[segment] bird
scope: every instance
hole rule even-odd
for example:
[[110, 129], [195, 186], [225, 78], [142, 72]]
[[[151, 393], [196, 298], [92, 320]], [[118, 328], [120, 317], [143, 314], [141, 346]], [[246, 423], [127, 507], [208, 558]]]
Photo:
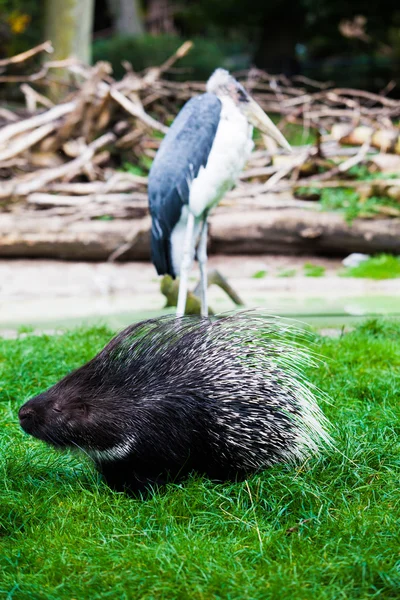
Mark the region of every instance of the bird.
[[207, 81], [205, 93], [192, 98], [181, 109], [159, 147], [149, 173], [148, 185], [149, 207], [152, 220], [151, 233], [151, 247], [152, 261], [159, 275], [167, 274], [174, 278], [180, 276], [176, 316], [183, 316], [185, 312], [189, 273], [195, 254], [199, 263], [201, 287], [201, 316], [208, 317], [207, 288], [207, 260], [208, 214], [232, 187], [245, 165], [254, 146], [252, 138], [253, 125], [271, 137], [286, 150], [291, 151], [290, 144], [244, 87], [226, 69], [218, 68]]

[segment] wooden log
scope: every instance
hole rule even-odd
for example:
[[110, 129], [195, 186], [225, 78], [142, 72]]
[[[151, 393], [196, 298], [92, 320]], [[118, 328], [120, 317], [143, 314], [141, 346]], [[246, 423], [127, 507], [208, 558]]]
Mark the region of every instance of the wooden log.
[[0, 213], [0, 257], [39, 258], [55, 258], [69, 260], [105, 261], [119, 247], [130, 239], [130, 248], [124, 253], [123, 260], [145, 260], [149, 258], [150, 254], [149, 234], [150, 230], [150, 221], [148, 217], [132, 221], [126, 220], [103, 221], [99, 220], [85, 221], [76, 221], [73, 217], [29, 218], [22, 219], [19, 215]]
[[11, 111], [3, 107], [0, 107], [0, 118], [5, 119], [3, 120], [14, 122], [19, 121], [19, 117]]
[[147, 177], [138, 176], [128, 173], [121, 173], [123, 172], [114, 174], [108, 181], [73, 183], [57, 183], [49, 184], [46, 189], [52, 192], [77, 195], [84, 195], [100, 193], [106, 193], [111, 190], [114, 192], [123, 192], [134, 191], [139, 188], [140, 189], [147, 185]]
[[39, 93], [26, 83], [24, 83], [19, 87], [25, 96], [27, 108], [29, 112], [35, 112], [38, 103], [44, 106], [49, 109], [53, 107], [54, 103], [45, 96]]
[[43, 207], [64, 206], [75, 206], [78, 210], [83, 209], [89, 203], [94, 203], [116, 205], [132, 205], [147, 209], [148, 203], [147, 194], [138, 192], [124, 193], [93, 194], [85, 196], [76, 196], [42, 193], [31, 193], [27, 198], [27, 203]]
[[[340, 215], [288, 208], [265, 211], [258, 210], [238, 213], [216, 213], [210, 217], [210, 254], [264, 254], [268, 253], [309, 254], [328, 256], [345, 256], [353, 252], [371, 253], [382, 252], [400, 253], [400, 219], [355, 220], [351, 226], [347, 225]], [[107, 260], [117, 249], [125, 248], [118, 260], [148, 260], [150, 256], [150, 217], [135, 220], [115, 219], [110, 221], [94, 220], [77, 220], [75, 215], [45, 217], [40, 215], [31, 216], [9, 213], [0, 214], [0, 257], [26, 257], [100, 261]]]
[[370, 254], [378, 252], [389, 252], [400, 255], [400, 220], [396, 219], [364, 220], [356, 219], [351, 226], [345, 223], [342, 216], [334, 213], [309, 211], [305, 209], [268, 210], [236, 213], [216, 213], [210, 217], [210, 252], [216, 254], [262, 254], [266, 253], [281, 254], [312, 254], [328, 256], [345, 256], [353, 252], [358, 252]]

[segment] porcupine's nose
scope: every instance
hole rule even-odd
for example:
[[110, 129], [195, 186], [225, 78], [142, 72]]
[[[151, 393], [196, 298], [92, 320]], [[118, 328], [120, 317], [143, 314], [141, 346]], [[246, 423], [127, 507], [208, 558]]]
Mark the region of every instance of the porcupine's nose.
[[20, 409], [18, 414], [21, 427], [28, 433], [33, 424], [35, 415], [35, 411], [34, 408], [28, 405], [23, 405]]

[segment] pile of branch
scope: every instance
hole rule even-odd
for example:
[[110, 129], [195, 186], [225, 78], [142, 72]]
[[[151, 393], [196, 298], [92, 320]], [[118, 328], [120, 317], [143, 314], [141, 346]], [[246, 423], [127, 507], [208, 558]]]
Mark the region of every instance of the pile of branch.
[[371, 127], [375, 129], [392, 129], [394, 121], [400, 118], [400, 101], [384, 95], [394, 86], [390, 85], [380, 94], [376, 94], [363, 90], [333, 87], [330, 82], [320, 83], [302, 76], [295, 76], [290, 80], [283, 75], [273, 76], [258, 70], [250, 70], [246, 76], [246, 84], [265, 110], [281, 114], [287, 122], [301, 122], [318, 129], [327, 132], [339, 121], [343, 121], [353, 128], [362, 125]]
[[[2, 211], [35, 217], [60, 216], [73, 220], [108, 218], [140, 218], [147, 214], [147, 180], [145, 176], [120, 171], [123, 164], [152, 159], [169, 124], [187, 99], [204, 91], [204, 83], [170, 81], [168, 73], [175, 62], [190, 50], [192, 43], [187, 42], [164, 64], [137, 74], [125, 63], [126, 74], [121, 81], [114, 81], [110, 64], [101, 61], [91, 68], [73, 59], [45, 62], [39, 70], [28, 75], [15, 75], [9, 72], [40, 53], [52, 51], [51, 43], [47, 42], [23, 54], [0, 61], [0, 83], [18, 83], [25, 98], [25, 108], [0, 108], [0, 203]], [[282, 154], [270, 141], [260, 138], [255, 151], [235, 190], [228, 195], [219, 210], [229, 210], [233, 202], [238, 211], [252, 207], [267, 208], [312, 206], [311, 202], [293, 199], [292, 192], [301, 187], [334, 187], [343, 186], [358, 187], [364, 184], [363, 194], [368, 184], [371, 194], [379, 191], [400, 201], [400, 180], [356, 182], [345, 176], [352, 166], [375, 159], [376, 148], [393, 154], [384, 155], [400, 160], [396, 153], [400, 154], [399, 129], [396, 123], [400, 117], [400, 101], [365, 91], [335, 88], [300, 76], [290, 79], [253, 69], [237, 75], [266, 112], [281, 114], [281, 129], [288, 123], [301, 123], [306, 131], [316, 131], [316, 143], [296, 147], [291, 155]], [[65, 90], [63, 101], [56, 104], [51, 92], [60, 87]], [[289, 192], [278, 199], [270, 193]], [[399, 163], [392, 164], [393, 171], [400, 170]]]

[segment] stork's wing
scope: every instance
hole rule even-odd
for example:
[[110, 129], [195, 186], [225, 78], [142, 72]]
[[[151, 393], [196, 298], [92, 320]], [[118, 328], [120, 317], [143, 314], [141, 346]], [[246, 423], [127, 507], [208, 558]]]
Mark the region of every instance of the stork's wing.
[[172, 230], [179, 220], [183, 205], [188, 204], [191, 181], [197, 177], [200, 167], [206, 165], [219, 122], [221, 110], [221, 102], [215, 95], [206, 93], [188, 101], [179, 113], [162, 142], [150, 170], [148, 187], [150, 210], [152, 218], [152, 259], [159, 274], [169, 273], [174, 276], [170, 253], [170, 237]]

